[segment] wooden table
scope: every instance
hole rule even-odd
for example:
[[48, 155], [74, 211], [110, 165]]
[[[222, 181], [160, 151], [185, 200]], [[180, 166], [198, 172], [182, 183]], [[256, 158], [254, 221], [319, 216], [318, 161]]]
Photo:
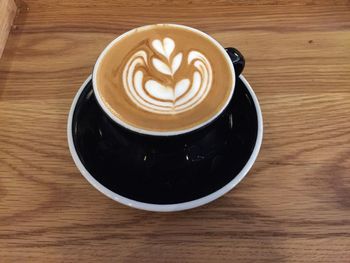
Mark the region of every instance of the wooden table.
[[[0, 262], [275, 262], [349, 262], [350, 254], [350, 2], [341, 0], [325, 1], [306, 0], [302, 1], [262, 0], [257, 5], [254, 1], [204, 0], [179, 1], [151, 0], [116, 1], [112, 0], [42, 1], [26, 0], [18, 2], [19, 10], [0, 64]], [[206, 206], [189, 211], [166, 214], [138, 211], [119, 204], [100, 194], [80, 175], [69, 154], [66, 138], [67, 114], [76, 91], [89, 74], [99, 53], [116, 36], [130, 29], [141, 25], [162, 22], [174, 22], [196, 27], [212, 35], [225, 46], [234, 46], [243, 52], [247, 61], [244, 73], [259, 97], [264, 117], [264, 141], [256, 164], [241, 184], [222, 198]]]

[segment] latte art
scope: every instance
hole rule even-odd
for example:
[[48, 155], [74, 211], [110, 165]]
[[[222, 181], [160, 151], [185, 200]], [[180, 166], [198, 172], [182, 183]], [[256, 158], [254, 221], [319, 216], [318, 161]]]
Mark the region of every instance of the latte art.
[[[130, 57], [124, 67], [123, 72], [123, 85], [130, 99], [139, 107], [147, 111], [162, 114], [174, 114], [186, 111], [194, 107], [202, 101], [207, 95], [211, 87], [212, 81], [212, 69], [209, 61], [201, 52], [194, 50], [189, 51], [187, 55], [180, 51], [176, 53], [176, 42], [172, 39], [168, 37], [161, 39], [154, 39], [148, 49], [143, 49], [135, 51]], [[187, 67], [186, 74], [178, 74], [179, 67]], [[147, 50], [155, 52], [153, 56]], [[192, 68], [193, 74], [189, 74]], [[163, 82], [161, 77], [166, 78]], [[154, 75], [149, 73], [154, 71]]]
[[184, 26], [168, 24], [158, 24], [137, 28], [122, 35], [111, 42], [101, 54], [95, 66], [93, 75], [94, 93], [99, 104], [112, 120], [128, 129], [138, 132], [152, 135], [159, 134], [167, 136], [184, 133], [205, 125], [216, 118], [223, 110], [229, 102], [232, 96], [235, 83], [234, 69], [228, 55], [220, 44], [204, 33], [198, 30]]

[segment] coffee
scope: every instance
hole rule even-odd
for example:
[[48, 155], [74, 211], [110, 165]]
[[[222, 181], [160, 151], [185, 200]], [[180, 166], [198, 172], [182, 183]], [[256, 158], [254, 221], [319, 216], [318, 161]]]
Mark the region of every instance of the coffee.
[[101, 55], [94, 71], [95, 91], [99, 100], [118, 121], [136, 130], [155, 132], [172, 132], [190, 130], [210, 121], [223, 110], [232, 96], [235, 79], [233, 66], [223, 48], [214, 40], [200, 31], [177, 25], [164, 24], [147, 26], [135, 29], [123, 35], [111, 43]]

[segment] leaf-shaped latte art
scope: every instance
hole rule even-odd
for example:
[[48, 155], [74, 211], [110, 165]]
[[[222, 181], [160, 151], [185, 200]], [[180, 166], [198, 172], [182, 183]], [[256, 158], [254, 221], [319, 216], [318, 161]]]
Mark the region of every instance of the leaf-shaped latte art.
[[175, 46], [175, 44], [173, 40], [169, 38], [165, 38], [163, 41], [163, 44], [165, 52], [167, 58], [168, 60], [170, 56], [174, 50]]
[[162, 43], [161, 40], [157, 39], [155, 40], [153, 40], [152, 43], [152, 47], [159, 53], [164, 56], [165, 56], [165, 51]]
[[164, 100], [170, 100], [170, 101], [174, 100], [174, 96], [173, 89], [170, 87], [165, 86], [154, 80], [150, 80], [145, 83], [145, 88], [149, 94], [153, 97], [157, 99]]
[[152, 61], [153, 66], [160, 72], [167, 75], [172, 75], [171, 69], [170, 69], [168, 65], [167, 65], [163, 62], [160, 60], [156, 58], [153, 58]]
[[177, 82], [175, 86], [174, 99], [175, 100], [180, 97], [187, 91], [188, 91], [188, 89], [190, 85], [190, 81], [187, 79], [182, 79], [181, 81]]
[[[212, 82], [212, 69], [208, 60], [201, 52], [194, 50], [190, 51], [185, 59], [183, 58], [185, 53], [177, 51], [176, 55], [172, 57], [172, 53], [176, 50], [176, 43], [171, 38], [167, 37], [161, 40], [157, 38], [151, 42], [151, 47], [156, 53], [149, 54], [146, 50], [139, 50], [132, 54], [129, 58], [123, 69], [123, 85], [130, 99], [139, 107], [147, 111], [159, 114], [175, 114], [190, 110], [204, 100], [209, 92]], [[192, 76], [178, 76], [182, 71], [178, 71], [182, 65], [186, 67], [194, 68], [187, 72], [193, 72]], [[171, 84], [161, 82], [165, 75], [169, 79]], [[157, 70], [156, 72], [147, 70], [150, 66]], [[148, 59], [152, 54], [151, 63], [153, 65], [148, 65]]]
[[182, 53], [178, 53], [173, 59], [171, 67], [172, 72], [173, 76], [179, 68], [181, 64], [182, 60]]

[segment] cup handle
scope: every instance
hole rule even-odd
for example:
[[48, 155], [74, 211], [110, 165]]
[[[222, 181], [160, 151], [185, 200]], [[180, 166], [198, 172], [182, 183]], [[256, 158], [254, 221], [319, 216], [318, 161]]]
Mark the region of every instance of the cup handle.
[[235, 69], [235, 72], [237, 78], [243, 71], [245, 65], [245, 61], [244, 57], [237, 49], [230, 47], [226, 48], [225, 48], [230, 58]]

